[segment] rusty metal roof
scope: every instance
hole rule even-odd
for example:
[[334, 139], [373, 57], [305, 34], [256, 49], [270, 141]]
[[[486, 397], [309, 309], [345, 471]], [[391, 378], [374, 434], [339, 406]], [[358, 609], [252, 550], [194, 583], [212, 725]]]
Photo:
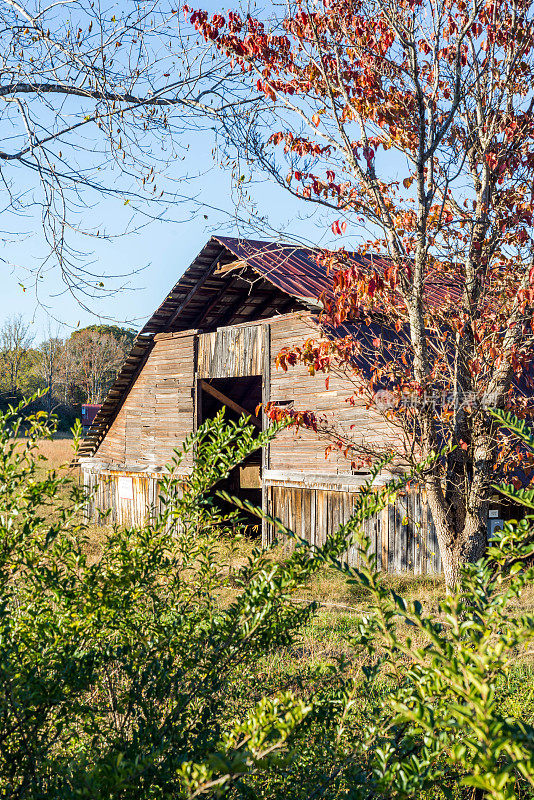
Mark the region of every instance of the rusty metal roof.
[[[289, 244], [228, 237], [212, 237], [184, 273], [138, 334], [132, 348], [80, 448], [79, 457], [89, 457], [94, 454], [112, 423], [130, 389], [150, 354], [155, 334], [168, 330], [176, 331], [194, 329], [206, 318], [206, 308], [214, 308], [212, 319], [218, 312], [217, 302], [221, 299], [233, 310], [227, 291], [231, 279], [222, 268], [238, 260], [245, 262], [247, 267], [278, 291], [302, 304], [312, 303], [323, 294], [332, 295], [332, 277], [316, 258], [322, 251], [318, 248], [307, 248]], [[438, 302], [445, 300], [458, 289], [454, 281], [444, 278], [427, 287], [428, 295]], [[385, 263], [380, 256], [363, 257], [351, 252], [349, 259], [360, 265], [379, 268]], [[254, 313], [262, 308], [264, 317], [268, 309], [263, 300], [246, 308], [251, 319], [255, 318]]]
[[[288, 244], [221, 237], [217, 238], [240, 259], [246, 261], [249, 266], [281, 290], [299, 299], [317, 299], [322, 293], [333, 298], [333, 276], [317, 258], [323, 252], [321, 248], [307, 248]], [[457, 300], [460, 296], [458, 280], [454, 277], [436, 272], [430, 276], [425, 288], [428, 299], [438, 304], [452, 299]], [[349, 251], [346, 255], [348, 267], [351, 262], [361, 267], [375, 269], [380, 273], [386, 265], [388, 260], [386, 256], [371, 254], [365, 257]]]

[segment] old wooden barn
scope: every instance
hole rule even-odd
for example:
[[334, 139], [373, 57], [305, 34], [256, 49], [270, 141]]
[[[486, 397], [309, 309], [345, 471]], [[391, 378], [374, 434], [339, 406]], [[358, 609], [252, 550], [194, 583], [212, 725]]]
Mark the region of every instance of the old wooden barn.
[[[275, 366], [276, 356], [285, 345], [293, 345], [319, 333], [316, 319], [317, 299], [332, 280], [318, 265], [315, 251], [287, 245], [214, 236], [209, 241], [141, 331], [130, 354], [81, 446], [80, 461], [86, 487], [93, 492], [88, 515], [97, 520], [100, 512], [110, 510], [111, 519], [121, 524], [142, 521], [158, 501], [158, 483], [174, 451], [192, 431], [224, 404], [232, 414], [244, 409], [253, 415], [259, 403], [273, 402], [336, 415], [337, 419], [355, 426], [370, 444], [385, 435], [383, 420], [362, 404], [354, 407], [346, 402], [354, 387], [333, 375], [326, 389], [324, 375], [310, 375], [303, 366], [285, 372]], [[232, 477], [232, 490], [256, 502], [310, 542], [319, 543], [351, 514], [354, 500], [366, 476], [353, 472], [342, 455], [325, 459], [325, 442], [309, 430], [282, 432], [269, 447], [238, 469]], [[369, 532], [382, 569], [394, 572], [435, 573], [441, 571], [439, 548], [424, 494], [414, 490], [403, 497], [371, 523]], [[183, 462], [184, 480], [192, 466], [191, 458]], [[262, 536], [267, 542], [274, 533], [264, 525]], [[267, 425], [265, 416], [256, 424]]]

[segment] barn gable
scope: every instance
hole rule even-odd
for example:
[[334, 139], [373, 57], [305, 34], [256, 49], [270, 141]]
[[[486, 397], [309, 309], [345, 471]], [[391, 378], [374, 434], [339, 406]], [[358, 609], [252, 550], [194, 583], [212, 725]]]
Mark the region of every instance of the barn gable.
[[[252, 268], [243, 259], [243, 249], [239, 240], [212, 237], [138, 334], [133, 347], [108, 394], [80, 449], [80, 458], [91, 457], [95, 453], [118, 413], [127, 395], [143, 368], [155, 343], [155, 337], [161, 333], [197, 329], [208, 330], [253, 319], [261, 319], [306, 306], [299, 299], [280, 288], [268, 278], [269, 268], [262, 262], [261, 253], [266, 243], [255, 243], [256, 262]], [[286, 255], [287, 260], [300, 248], [291, 248]]]

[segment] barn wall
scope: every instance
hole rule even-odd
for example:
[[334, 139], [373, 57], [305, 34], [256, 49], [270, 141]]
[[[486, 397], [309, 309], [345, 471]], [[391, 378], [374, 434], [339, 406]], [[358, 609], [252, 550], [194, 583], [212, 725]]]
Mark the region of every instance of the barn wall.
[[[325, 385], [326, 374], [320, 373], [311, 376], [303, 364], [284, 370], [276, 367], [276, 357], [284, 347], [303, 345], [308, 338], [321, 339], [322, 334], [309, 315], [301, 312], [270, 319], [270, 338], [271, 366], [269, 399], [274, 402], [293, 401], [295, 410], [312, 410], [319, 416], [323, 416], [354, 441], [362, 441], [370, 447], [381, 447], [396, 435], [381, 415], [371, 409], [366, 409], [364, 401], [358, 398], [353, 406], [346, 401], [353, 396], [355, 387], [345, 378], [332, 373], [329, 378], [329, 387]], [[325, 459], [325, 450], [329, 440], [301, 427], [297, 432], [293, 429], [284, 430], [270, 446], [269, 468], [277, 470], [295, 470], [305, 473], [336, 474], [351, 474], [350, 462], [341, 453], [332, 453]]]
[[[391, 431], [379, 415], [365, 408], [363, 402], [353, 406], [346, 402], [354, 388], [340, 377], [331, 374], [327, 390], [323, 373], [311, 376], [305, 367], [292, 367], [286, 372], [275, 367], [276, 357], [283, 347], [301, 344], [308, 338], [322, 335], [307, 313], [302, 312], [276, 317], [262, 323], [226, 327], [209, 334], [186, 333], [158, 334], [150, 355], [95, 456], [84, 468], [86, 489], [95, 493], [88, 505], [88, 520], [95, 521], [109, 509], [108, 521], [123, 525], [141, 524], [158, 509], [158, 476], [174, 450], [195, 428], [195, 380], [263, 374], [263, 401], [292, 401], [298, 410], [310, 409], [344, 427], [346, 434], [355, 438], [361, 435], [367, 445], [379, 447], [391, 438]], [[262, 456], [263, 507], [310, 543], [318, 545], [350, 518], [363, 478], [351, 472], [350, 463], [338, 453], [325, 458], [327, 440], [309, 431], [291, 429], [281, 432]], [[380, 568], [393, 573], [435, 574], [442, 570], [435, 531], [424, 495], [413, 489], [367, 525]], [[262, 533], [265, 544], [273, 537], [273, 529], [264, 524]], [[354, 547], [346, 555], [351, 564], [358, 560]], [[184, 463], [184, 474], [193, 466], [190, 456]]]
[[[85, 511], [87, 523], [114, 524], [124, 526], [142, 526], [163, 510], [161, 481], [162, 475], [158, 473], [137, 473], [109, 470], [97, 470], [86, 467], [83, 472], [84, 486], [88, 500]], [[182, 484], [178, 484], [176, 491], [180, 492]]]
[[[133, 466], [158, 471], [172, 458], [174, 448], [179, 447], [194, 428], [194, 373], [196, 338], [194, 334], [169, 334], [157, 339], [145, 364], [94, 457], [109, 465], [128, 469]], [[192, 456], [188, 455], [182, 463], [185, 472], [192, 467]]]
[[[370, 539], [372, 552], [376, 553], [378, 569], [394, 574], [411, 573], [416, 575], [439, 574], [442, 570], [439, 548], [435, 529], [424, 493], [415, 488], [398, 497], [396, 502], [365, 523], [365, 530]], [[356, 506], [358, 487], [345, 486], [334, 489], [327, 484], [318, 482], [298, 483], [294, 481], [280, 485], [272, 483], [267, 487], [268, 514], [279, 519], [298, 536], [316, 546], [324, 544], [326, 538], [349, 520]], [[345, 555], [349, 564], [358, 565], [357, 547], [351, 546]], [[273, 526], [268, 526], [264, 544], [269, 543], [274, 537]]]
[[[278, 518], [298, 535], [313, 545], [320, 546], [328, 536], [349, 520], [355, 507], [364, 476], [352, 473], [349, 460], [339, 453], [332, 453], [325, 457], [325, 449], [329, 440], [308, 430], [291, 428], [281, 432], [271, 444], [264, 474], [264, 505], [270, 515]], [[321, 332], [308, 314], [300, 312], [270, 319], [270, 369], [268, 398], [273, 402], [293, 401], [293, 407], [301, 411], [310, 410], [332, 423], [333, 427], [344, 432], [348, 439], [361, 442], [371, 449], [382, 449], [395, 438], [395, 432], [378, 412], [366, 408], [363, 400], [357, 400], [354, 406], [346, 401], [354, 395], [354, 386], [341, 375], [330, 374], [328, 389], [322, 372], [311, 376], [305, 366], [290, 367], [286, 372], [276, 366], [276, 357], [284, 347], [303, 345], [307, 338], [321, 339]], [[391, 573], [436, 574], [441, 573], [441, 561], [435, 528], [423, 493], [415, 487], [365, 525], [377, 558], [378, 568]], [[263, 527], [263, 542], [268, 543], [275, 534], [271, 525]], [[346, 556], [349, 563], [357, 564], [357, 549], [352, 545]]]
[[[436, 575], [441, 572], [441, 562], [435, 529], [424, 494], [415, 488], [397, 498], [396, 502], [365, 523], [365, 530], [370, 539], [372, 552], [377, 553], [377, 568], [392, 574]], [[359, 487], [356, 482], [335, 488], [321, 480], [313, 479], [299, 482], [295, 480], [286, 482], [282, 485], [267, 480], [267, 510], [270, 515], [278, 518], [298, 536], [316, 546], [321, 546], [328, 536], [349, 520], [356, 506]], [[84, 473], [84, 483], [89, 499], [86, 511], [86, 522], [141, 526], [161, 509], [159, 475], [105, 470], [99, 473], [87, 469]], [[351, 546], [347, 551], [346, 557], [349, 564], [358, 565], [357, 547]], [[274, 528], [268, 527], [264, 544], [270, 543], [274, 537]], [[292, 541], [287, 541], [287, 547], [292, 548]]]
[[123, 525], [143, 525], [150, 515], [154, 515], [159, 507], [158, 477], [152, 474], [115, 471], [93, 471], [86, 468], [84, 472], [84, 485], [88, 500], [86, 508], [86, 521], [90, 523], [105, 523]]

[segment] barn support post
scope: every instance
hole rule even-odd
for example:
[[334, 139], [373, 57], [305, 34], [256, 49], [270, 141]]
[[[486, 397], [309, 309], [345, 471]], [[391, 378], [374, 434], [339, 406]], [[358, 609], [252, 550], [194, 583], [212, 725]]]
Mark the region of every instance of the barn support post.
[[[267, 430], [269, 423], [269, 419], [266, 413], [266, 405], [270, 399], [270, 379], [271, 361], [270, 328], [270, 324], [262, 324], [262, 424], [263, 430]], [[270, 446], [268, 443], [262, 450], [261, 478], [262, 486], [262, 509], [265, 515], [270, 513], [269, 490], [265, 480], [265, 472], [269, 469], [270, 463]], [[271, 526], [266, 519], [262, 519], [262, 546], [267, 546], [272, 538]]]
[[[202, 393], [199, 386], [198, 367], [198, 351], [199, 347], [198, 336], [195, 332], [193, 343], [193, 384], [191, 391], [193, 402], [193, 431], [196, 433], [199, 427], [202, 423]], [[193, 450], [193, 458], [196, 458], [197, 448], [197, 443], [195, 442]]]

